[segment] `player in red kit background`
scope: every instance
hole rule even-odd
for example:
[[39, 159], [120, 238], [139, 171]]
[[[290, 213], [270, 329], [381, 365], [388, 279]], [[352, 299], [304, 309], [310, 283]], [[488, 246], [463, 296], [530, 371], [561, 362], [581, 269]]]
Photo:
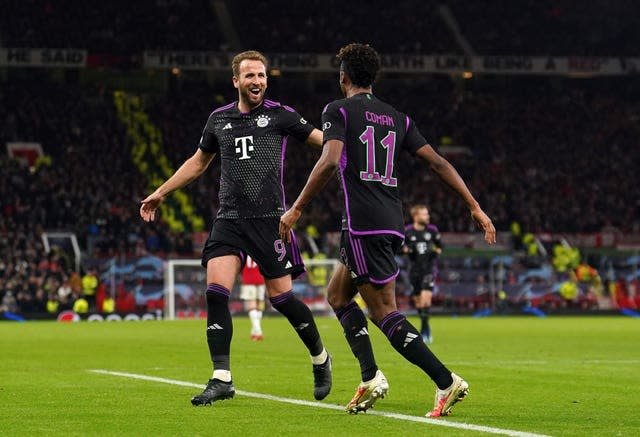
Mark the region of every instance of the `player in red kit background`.
[[265, 287], [264, 277], [260, 273], [259, 267], [251, 257], [247, 257], [246, 264], [242, 271], [242, 281], [240, 291], [240, 297], [244, 302], [245, 311], [247, 311], [252, 324], [251, 331], [251, 339], [255, 341], [259, 341], [263, 340], [263, 334], [261, 326], [261, 321], [264, 309]]

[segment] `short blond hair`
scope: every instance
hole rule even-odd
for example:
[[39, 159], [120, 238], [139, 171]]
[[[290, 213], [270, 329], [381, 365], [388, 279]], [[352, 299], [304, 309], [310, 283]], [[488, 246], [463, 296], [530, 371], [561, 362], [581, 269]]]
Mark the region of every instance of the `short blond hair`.
[[257, 51], [253, 50], [248, 50], [250, 51], [245, 51], [238, 54], [233, 58], [231, 66], [234, 77], [239, 77], [240, 74], [239, 67], [242, 61], [247, 60], [254, 60], [261, 61], [265, 66], [266, 71], [268, 64], [267, 58], [261, 53]]
[[412, 206], [410, 210], [410, 214], [412, 218], [416, 216], [414, 215], [417, 215], [418, 211], [422, 209], [427, 209], [428, 211], [428, 207], [426, 205], [422, 204], [417, 204], [413, 206]]

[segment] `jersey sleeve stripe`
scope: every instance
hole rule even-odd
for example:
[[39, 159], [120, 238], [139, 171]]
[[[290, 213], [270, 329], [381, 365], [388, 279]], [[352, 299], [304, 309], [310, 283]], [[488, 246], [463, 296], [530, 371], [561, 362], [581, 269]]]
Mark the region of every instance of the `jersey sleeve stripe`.
[[225, 110], [231, 109], [236, 103], [235, 101], [233, 102], [228, 104], [224, 106], [217, 108], [213, 110], [212, 114], [224, 111]]
[[[347, 160], [347, 154], [346, 150], [347, 148], [346, 139], [345, 137], [345, 142], [343, 146], [343, 149], [339, 165], [342, 171], [346, 168]], [[347, 128], [348, 122], [346, 110], [342, 107], [341, 107], [339, 111], [340, 111], [344, 119], [344, 132], [347, 132]], [[346, 192], [346, 184], [344, 188], [345, 190], [345, 194]]]

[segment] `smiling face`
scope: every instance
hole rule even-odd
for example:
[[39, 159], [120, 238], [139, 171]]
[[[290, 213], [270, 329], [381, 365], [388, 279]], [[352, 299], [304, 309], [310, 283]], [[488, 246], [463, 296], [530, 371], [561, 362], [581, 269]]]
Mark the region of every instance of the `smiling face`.
[[240, 62], [238, 70], [238, 74], [233, 76], [233, 83], [235, 88], [238, 89], [239, 99], [239, 109], [243, 112], [248, 112], [257, 107], [262, 103], [267, 86], [266, 65], [261, 61], [257, 60], [245, 59]]

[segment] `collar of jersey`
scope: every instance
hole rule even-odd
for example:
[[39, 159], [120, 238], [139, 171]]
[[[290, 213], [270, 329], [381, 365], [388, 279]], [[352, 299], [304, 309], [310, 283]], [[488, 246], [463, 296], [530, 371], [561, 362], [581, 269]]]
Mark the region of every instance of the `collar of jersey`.
[[260, 110], [264, 107], [264, 98], [263, 100], [259, 106], [253, 109], [252, 109], [248, 112], [241, 112], [239, 108], [239, 101], [235, 101], [234, 109], [238, 114], [243, 115], [249, 115], [254, 113]]

